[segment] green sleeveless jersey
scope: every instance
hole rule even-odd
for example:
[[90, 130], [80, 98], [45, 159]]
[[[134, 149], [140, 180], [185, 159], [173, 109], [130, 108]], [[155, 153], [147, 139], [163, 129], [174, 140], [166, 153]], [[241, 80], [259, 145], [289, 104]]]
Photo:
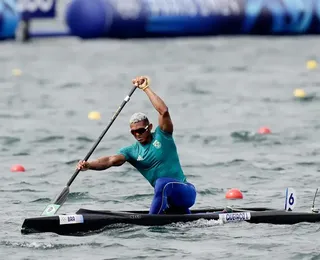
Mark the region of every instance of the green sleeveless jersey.
[[156, 180], [161, 177], [167, 177], [176, 179], [183, 182], [186, 182], [186, 178], [182, 170], [177, 150], [172, 134], [162, 131], [159, 125], [152, 134], [152, 140], [150, 143], [143, 145], [137, 142], [130, 146], [125, 147], [120, 149], [118, 153], [124, 155], [127, 161], [133, 166], [148, 180], [150, 184], [154, 187]]

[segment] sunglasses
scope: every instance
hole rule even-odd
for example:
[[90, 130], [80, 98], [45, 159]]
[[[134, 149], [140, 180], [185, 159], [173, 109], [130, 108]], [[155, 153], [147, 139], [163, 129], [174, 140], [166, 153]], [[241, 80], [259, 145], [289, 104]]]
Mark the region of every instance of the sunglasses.
[[140, 135], [146, 132], [149, 126], [148, 124], [147, 126], [143, 128], [139, 128], [134, 130], [131, 130], [131, 134], [134, 135], [139, 134]]

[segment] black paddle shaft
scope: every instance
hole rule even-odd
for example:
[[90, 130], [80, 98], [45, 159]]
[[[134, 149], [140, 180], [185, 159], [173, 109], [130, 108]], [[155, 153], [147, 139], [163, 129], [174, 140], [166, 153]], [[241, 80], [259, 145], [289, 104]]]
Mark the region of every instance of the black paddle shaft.
[[[111, 120], [108, 125], [105, 129], [101, 134], [88, 153], [83, 160], [86, 161], [90, 158], [90, 157], [109, 129], [115, 120], [126, 104], [130, 99], [130, 98], [136, 89], [138, 87], [134, 86], [131, 90], [130, 92], [125, 98], [122, 103], [117, 110], [111, 119]], [[77, 169], [70, 179], [67, 184], [69, 187], [77, 176], [80, 171], [80, 170]]]

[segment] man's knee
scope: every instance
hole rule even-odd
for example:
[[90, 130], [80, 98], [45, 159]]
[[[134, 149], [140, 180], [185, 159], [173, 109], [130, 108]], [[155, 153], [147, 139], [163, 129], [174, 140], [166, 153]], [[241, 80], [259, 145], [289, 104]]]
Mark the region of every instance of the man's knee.
[[168, 199], [170, 205], [178, 207], [188, 208], [193, 206], [195, 202], [196, 198], [196, 192], [193, 186], [191, 186], [188, 184], [180, 183], [182, 184], [176, 184], [171, 195]]

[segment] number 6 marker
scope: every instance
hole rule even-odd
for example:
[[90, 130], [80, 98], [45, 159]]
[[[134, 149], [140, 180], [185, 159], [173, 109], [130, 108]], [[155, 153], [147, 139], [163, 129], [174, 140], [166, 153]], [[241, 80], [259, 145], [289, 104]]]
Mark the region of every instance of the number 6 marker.
[[293, 211], [294, 207], [296, 203], [296, 194], [294, 189], [292, 188], [287, 188], [285, 194], [285, 211]]

